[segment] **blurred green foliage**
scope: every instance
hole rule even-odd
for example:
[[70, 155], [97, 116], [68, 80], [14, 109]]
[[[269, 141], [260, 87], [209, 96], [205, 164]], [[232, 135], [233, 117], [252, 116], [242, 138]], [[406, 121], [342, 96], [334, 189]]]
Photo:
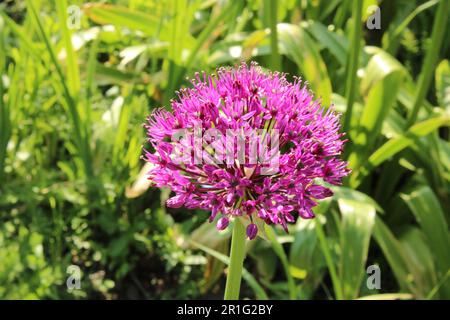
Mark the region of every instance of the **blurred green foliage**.
[[[206, 212], [181, 209], [167, 211], [163, 204], [169, 191], [149, 190], [140, 156], [145, 137], [141, 124], [154, 107], [167, 106], [178, 88], [189, 84], [185, 78], [201, 70], [212, 72], [216, 67], [254, 59], [267, 68], [302, 76], [326, 107], [332, 104], [344, 115], [349, 141], [346, 154], [353, 172], [343, 187], [336, 187], [334, 197], [319, 204], [314, 221], [297, 220], [288, 233], [268, 228], [262, 238], [248, 243], [242, 297], [256, 298], [303, 299], [409, 298], [450, 299], [450, 239], [448, 234], [450, 181], [450, 81], [448, 29], [449, 0], [417, 1], [336, 0], [328, 1], [285, 0], [209, 1], [183, 0], [152, 1], [136, 0], [101, 1], [94, 3], [67, 0], [49, 1], [3, 1], [0, 8], [0, 299], [138, 298], [155, 299], [221, 298], [229, 248], [229, 233], [217, 233]], [[375, 263], [381, 269], [381, 289], [368, 289], [366, 267]], [[370, 30], [365, 26], [371, 4], [381, 6], [381, 29]], [[67, 290], [68, 266], [78, 265], [82, 273], [80, 290]]]

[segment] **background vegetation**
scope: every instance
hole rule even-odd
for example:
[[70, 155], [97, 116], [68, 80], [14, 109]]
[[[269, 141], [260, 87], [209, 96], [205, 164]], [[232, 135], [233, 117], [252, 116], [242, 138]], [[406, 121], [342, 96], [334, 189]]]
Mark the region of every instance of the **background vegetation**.
[[[319, 205], [316, 220], [298, 220], [287, 234], [277, 229], [267, 229], [266, 239], [249, 242], [241, 298], [323, 299], [388, 298], [450, 299], [450, 241], [448, 229], [450, 206], [450, 88], [448, 0], [414, 1], [378, 1], [381, 10], [381, 30], [367, 28], [365, 22], [372, 12], [367, 9], [377, 1], [339, 0], [324, 1], [288, 0], [209, 1], [183, 0], [154, 1], [134, 0], [101, 1], [93, 3], [71, 0], [43, 1], [6, 0], [0, 4], [0, 299], [78, 298], [122, 299], [127, 298], [222, 298], [230, 233], [218, 233], [206, 220], [207, 212], [167, 209], [162, 205], [170, 193], [147, 188], [144, 163], [139, 158], [145, 135], [141, 125], [154, 107], [168, 106], [178, 87], [188, 84], [185, 78], [200, 70], [211, 72], [217, 67], [255, 59], [264, 67], [302, 76], [326, 107], [333, 103], [342, 114], [349, 140], [346, 154], [353, 172], [343, 187], [335, 188], [335, 197]], [[67, 266], [78, 265], [82, 271], [81, 290], [66, 290]], [[378, 265], [381, 271], [381, 290], [366, 287], [366, 266]], [[77, 7], [82, 11], [77, 24]]]

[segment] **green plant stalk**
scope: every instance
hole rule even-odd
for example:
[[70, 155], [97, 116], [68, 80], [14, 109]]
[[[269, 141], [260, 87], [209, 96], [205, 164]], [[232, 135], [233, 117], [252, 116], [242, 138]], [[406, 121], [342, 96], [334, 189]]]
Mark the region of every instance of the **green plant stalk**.
[[439, 0], [431, 0], [427, 2], [420, 5], [413, 10], [397, 27], [394, 31], [392, 37], [388, 39], [388, 43], [384, 50], [388, 51], [391, 55], [395, 56], [396, 53], [400, 44], [400, 37], [404, 31], [416, 16], [417, 16], [422, 12], [426, 10], [439, 3]]
[[170, 101], [170, 95], [172, 95], [176, 87], [178, 87], [180, 83], [185, 71], [189, 70], [196, 58], [198, 53], [202, 47], [213, 33], [216, 28], [224, 19], [230, 15], [230, 13], [233, 9], [235, 2], [231, 1], [224, 7], [219, 14], [210, 20], [206, 26], [199, 35], [192, 50], [190, 52], [187, 58], [185, 63], [184, 68], [179, 68], [175, 70], [170, 80], [166, 89], [166, 93], [164, 99], [164, 106]]
[[56, 1], [57, 16], [60, 20], [59, 23], [61, 27], [62, 39], [66, 52], [67, 78], [68, 86], [72, 97], [76, 97], [79, 95], [80, 85], [80, 78], [77, 61], [77, 56], [75, 50], [73, 49], [71, 37], [71, 32], [67, 26], [66, 22], [68, 18], [67, 15], [67, 1], [65, 0]]
[[347, 109], [345, 113], [344, 120], [343, 128], [344, 132], [348, 131], [351, 123], [354, 100], [355, 100], [357, 79], [357, 72], [360, 52], [361, 30], [362, 9], [363, 1], [359, 0], [353, 0], [353, 17], [351, 34], [350, 53], [347, 61], [346, 72], [347, 70], [346, 79], [345, 96], [347, 100]]
[[240, 219], [235, 219], [232, 236], [231, 248], [230, 253], [230, 263], [227, 278], [225, 291], [224, 298], [226, 300], [235, 300], [239, 299], [239, 295], [242, 273], [244, 257], [245, 257], [245, 239], [246, 235], [244, 225], [238, 220]]
[[269, 0], [270, 20], [270, 35], [271, 57], [271, 66], [272, 70], [281, 70], [281, 59], [278, 48], [278, 44], [277, 23], [277, 0]]
[[413, 105], [412, 110], [407, 121], [407, 127], [411, 126], [415, 123], [420, 107], [423, 103], [427, 92], [429, 88], [435, 66], [443, 40], [446, 28], [448, 17], [449, 5], [450, 1], [446, 0], [441, 0], [437, 9], [437, 15], [434, 21], [431, 40], [429, 47], [428, 47], [424, 62], [419, 78]]
[[[242, 274], [242, 278], [246, 281], [250, 288], [252, 288], [255, 294], [255, 297], [259, 300], [269, 300], [269, 298], [262, 287], [258, 283], [252, 274], [247, 270], [243, 267]], [[229, 266], [230, 264], [230, 258], [225, 255], [219, 252], [192, 240], [188, 240], [191, 244], [225, 264]]]
[[232, 11], [235, 4], [231, 0], [230, 3], [223, 8], [221, 13], [211, 19], [203, 31], [200, 33], [192, 51], [190, 52], [185, 65], [186, 69], [189, 69], [192, 65], [197, 55], [201, 48], [206, 42], [208, 39], [214, 32], [216, 28], [225, 18], [229, 16]]
[[336, 270], [327, 241], [325, 234], [319, 221], [317, 221], [315, 225], [316, 232], [318, 237], [322, 252], [324, 255], [326, 262], [330, 275], [335, 294], [337, 300], [343, 300], [343, 293], [341, 283]]
[[6, 158], [7, 147], [9, 138], [9, 114], [6, 104], [3, 103], [3, 85], [1, 79], [0, 82], [0, 125], [1, 123], [0, 132], [0, 181], [4, 181], [3, 177], [5, 172], [4, 167], [5, 162]]
[[24, 31], [22, 26], [20, 26], [13, 20], [4, 12], [0, 10], [0, 15], [3, 19], [4, 23], [8, 26], [11, 32], [17, 36], [20, 40], [21, 46], [25, 47], [26, 48], [28, 53], [33, 56], [36, 60], [44, 64], [45, 66], [45, 62], [43, 59], [42, 55], [40, 55], [37, 49], [30, 40], [27, 36], [27, 33]]
[[[92, 43], [91, 47], [89, 51], [87, 64], [86, 77], [85, 101], [86, 109], [86, 118], [85, 120], [86, 124], [86, 128], [89, 129], [92, 127], [92, 97], [94, 93], [95, 88], [94, 81], [94, 77], [95, 71], [97, 64], [96, 58], [98, 51], [100, 41], [97, 37]], [[86, 130], [86, 138], [89, 142], [91, 138], [91, 130]]]
[[[11, 125], [10, 121], [9, 106], [4, 102], [3, 97], [4, 93], [3, 82], [0, 77], [0, 181], [4, 181], [4, 166], [6, 158], [7, 148], [8, 142], [10, 138], [10, 131]], [[2, 32], [0, 39], [0, 74], [3, 74], [5, 66], [6, 60], [4, 46], [4, 37], [3, 39], [4, 32]], [[0, 29], [5, 27], [0, 25]]]
[[82, 158], [85, 172], [88, 179], [93, 176], [91, 157], [89, 146], [89, 142], [84, 139], [83, 134], [81, 119], [75, 102], [66, 83], [65, 78], [57, 59], [53, 48], [50, 42], [49, 37], [46, 33], [34, 6], [32, 1], [27, 0], [26, 3], [33, 17], [40, 35], [49, 53], [52, 62], [56, 70], [57, 75], [60, 79], [64, 97], [68, 106], [69, 110], [74, 126], [75, 141]]
[[426, 297], [425, 300], [430, 300], [437, 294], [439, 290], [446, 282], [450, 275], [450, 268], [445, 275], [433, 288]]
[[297, 291], [294, 279], [291, 274], [290, 265], [287, 257], [282, 246], [278, 241], [275, 233], [272, 227], [265, 225], [265, 229], [267, 237], [268, 237], [272, 244], [272, 246], [275, 252], [280, 259], [282, 265], [285, 272], [288, 284], [289, 298], [294, 301], [297, 297]]
[[337, 28], [342, 28], [346, 14], [347, 10], [348, 10], [349, 4], [351, 0], [343, 0], [341, 4], [338, 8], [336, 15], [334, 19], [334, 24], [335, 24]]

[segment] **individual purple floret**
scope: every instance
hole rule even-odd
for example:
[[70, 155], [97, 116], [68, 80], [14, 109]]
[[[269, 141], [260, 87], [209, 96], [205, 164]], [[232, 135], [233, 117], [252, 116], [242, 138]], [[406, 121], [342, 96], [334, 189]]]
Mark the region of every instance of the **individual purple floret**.
[[257, 226], [254, 223], [250, 223], [247, 227], [246, 231], [247, 237], [251, 240], [255, 238], [257, 234], [258, 230]]

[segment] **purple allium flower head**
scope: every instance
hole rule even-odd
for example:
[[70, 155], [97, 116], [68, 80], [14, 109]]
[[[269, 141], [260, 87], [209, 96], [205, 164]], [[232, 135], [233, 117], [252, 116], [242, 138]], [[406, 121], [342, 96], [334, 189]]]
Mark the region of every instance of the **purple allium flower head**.
[[[219, 68], [216, 75], [197, 74], [190, 88], [181, 89], [178, 93], [178, 99], [171, 101], [173, 112], [162, 109], [155, 110], [145, 126], [152, 151], [144, 150], [144, 159], [153, 164], [148, 177], [156, 187], [168, 187], [176, 194], [167, 201], [168, 207], [211, 210], [210, 222], [220, 213], [222, 217], [217, 226], [218, 230], [226, 229], [230, 217], [242, 217], [252, 223], [247, 230], [248, 238], [254, 238], [258, 230], [254, 220], [261, 220], [268, 224], [280, 224], [287, 232], [287, 222], [294, 222], [297, 215], [306, 219], [315, 217], [312, 210], [319, 200], [331, 196], [332, 192], [323, 182], [338, 185], [343, 177], [349, 174], [347, 163], [339, 159], [345, 142], [342, 138], [344, 134], [340, 132], [339, 116], [332, 108], [324, 109], [307, 88], [299, 79], [289, 82], [284, 74], [276, 72], [264, 72], [255, 62], [249, 66], [244, 63], [235, 68]], [[256, 140], [278, 146], [275, 169], [272, 161], [275, 157], [271, 154], [269, 163], [262, 161], [250, 161], [251, 148], [246, 145], [239, 156], [237, 148], [232, 144], [231, 150], [234, 157], [228, 158], [229, 144], [231, 131], [243, 133], [245, 143], [255, 141], [254, 135], [244, 135], [255, 131], [262, 132]], [[179, 131], [195, 133], [201, 137], [200, 142], [190, 135], [174, 139]], [[201, 152], [192, 151], [188, 146], [200, 147]], [[227, 152], [227, 162], [220, 161]], [[277, 132], [277, 139], [271, 132]], [[211, 152], [211, 145], [216, 153]]]

